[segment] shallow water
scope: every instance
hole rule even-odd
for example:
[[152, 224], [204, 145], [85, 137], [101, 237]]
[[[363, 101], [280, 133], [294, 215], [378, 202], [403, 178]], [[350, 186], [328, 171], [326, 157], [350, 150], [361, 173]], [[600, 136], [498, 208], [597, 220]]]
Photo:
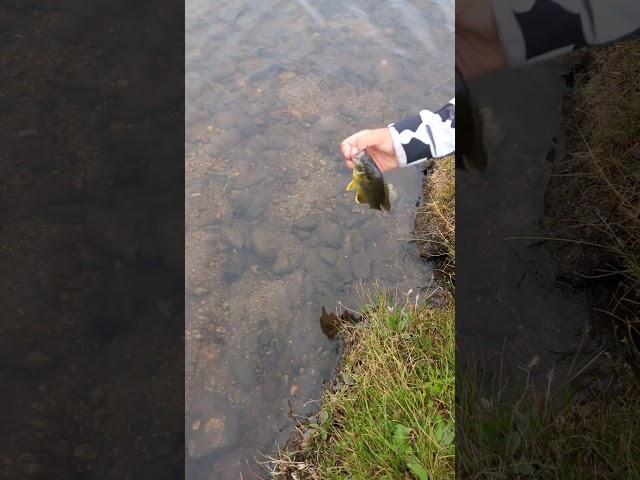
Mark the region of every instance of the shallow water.
[[356, 205], [351, 192], [344, 191], [350, 176], [338, 151], [339, 140], [359, 129], [382, 126], [425, 108], [437, 109], [453, 95], [453, 1], [412, 1], [408, 0], [331, 2], [327, 0], [210, 2], [191, 0], [186, 5], [186, 310], [187, 475], [189, 479], [248, 478], [260, 469], [254, 459], [262, 454], [273, 454], [295, 424], [289, 414], [304, 415], [315, 411], [324, 381], [329, 380], [336, 361], [336, 345], [325, 338], [319, 326], [320, 306], [358, 308], [357, 287], [362, 283], [371, 285], [378, 281], [414, 295], [428, 284], [433, 268], [418, 262], [409, 241], [422, 175], [418, 166], [386, 176], [400, 194], [389, 215]]
[[577, 350], [590, 319], [590, 304], [586, 294], [560, 286], [556, 278], [556, 268], [548, 247], [540, 238], [546, 236], [542, 225], [545, 203], [545, 193], [552, 170], [554, 158], [549, 156], [550, 149], [557, 143], [557, 161], [562, 158], [563, 126], [561, 107], [567, 88], [562, 76], [567, 70], [562, 59], [504, 72], [481, 80], [471, 87], [479, 108], [488, 108], [493, 112], [489, 128], [485, 126], [485, 138], [490, 159], [488, 168], [482, 176], [458, 171], [456, 178], [456, 249], [457, 344], [467, 347], [458, 349], [472, 358], [481, 355], [485, 358], [502, 358], [506, 368], [520, 380], [528, 365], [537, 364], [531, 373], [532, 377], [545, 382], [550, 371], [559, 372], [571, 363], [563, 361], [564, 353]]

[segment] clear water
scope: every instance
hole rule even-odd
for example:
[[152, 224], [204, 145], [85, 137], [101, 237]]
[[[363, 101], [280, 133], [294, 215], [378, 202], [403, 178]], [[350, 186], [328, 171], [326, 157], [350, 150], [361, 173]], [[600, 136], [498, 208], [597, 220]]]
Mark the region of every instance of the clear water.
[[187, 463], [188, 479], [254, 478], [252, 472], [262, 476], [255, 458], [274, 453], [295, 424], [289, 414], [306, 415], [315, 411], [324, 381], [329, 380], [336, 361], [336, 345], [324, 337], [319, 326], [320, 306], [358, 309], [358, 285], [378, 282], [414, 294], [429, 283], [433, 269], [417, 260], [409, 242], [422, 175], [420, 167], [407, 168], [386, 176], [400, 194], [389, 215], [356, 205], [351, 192], [344, 191], [350, 176], [337, 147], [345, 136], [363, 128], [379, 127], [416, 113], [421, 108], [437, 109], [453, 95], [453, 1], [404, 0], [331, 2], [327, 0], [208, 1], [190, 0], [186, 3], [186, 321]]

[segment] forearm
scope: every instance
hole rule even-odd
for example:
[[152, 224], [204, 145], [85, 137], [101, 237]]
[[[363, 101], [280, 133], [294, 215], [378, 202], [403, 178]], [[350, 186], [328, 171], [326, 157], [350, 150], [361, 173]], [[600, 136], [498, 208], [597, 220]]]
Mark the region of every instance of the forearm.
[[422, 110], [419, 115], [389, 125], [392, 139], [399, 166], [403, 167], [433, 158], [439, 158], [453, 153], [455, 149], [455, 98], [435, 113], [428, 110]]
[[499, 33], [509, 64], [514, 66], [563, 54], [585, 45], [599, 45], [615, 41], [631, 35], [640, 33], [640, 0], [541, 0], [527, 1], [505, 0], [493, 0], [494, 13]]

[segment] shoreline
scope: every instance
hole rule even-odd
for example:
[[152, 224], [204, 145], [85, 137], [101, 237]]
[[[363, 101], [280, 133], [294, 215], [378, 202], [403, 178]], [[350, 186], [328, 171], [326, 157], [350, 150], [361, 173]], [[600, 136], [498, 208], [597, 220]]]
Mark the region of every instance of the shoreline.
[[[455, 478], [455, 404], [455, 307], [453, 294], [455, 255], [454, 233], [455, 227], [455, 164], [453, 155], [428, 164], [422, 184], [424, 203], [417, 210], [413, 235], [420, 257], [437, 263], [437, 281], [447, 288], [437, 296], [412, 303], [383, 289], [362, 293], [362, 317], [354, 323], [355, 317], [346, 311], [335, 324], [341, 349], [334, 379], [323, 391], [319, 414], [301, 421], [282, 451], [262, 463], [273, 478], [309, 479], [370, 478]], [[425, 389], [430, 392], [426, 403], [422, 403]], [[407, 357], [417, 359], [414, 363], [406, 362]]]

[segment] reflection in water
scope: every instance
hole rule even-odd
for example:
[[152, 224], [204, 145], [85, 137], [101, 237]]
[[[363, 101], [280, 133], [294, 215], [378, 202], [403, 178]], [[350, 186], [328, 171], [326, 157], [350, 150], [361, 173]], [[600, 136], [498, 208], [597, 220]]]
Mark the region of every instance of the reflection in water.
[[191, 0], [187, 4], [186, 97], [186, 340], [188, 479], [239, 478], [260, 469], [253, 460], [261, 452], [274, 453], [276, 443], [282, 444], [293, 424], [288, 414], [310, 414], [336, 362], [336, 347], [322, 333], [319, 322], [322, 304], [332, 311], [337, 300], [357, 309], [356, 286], [378, 280], [406, 291], [424, 286], [431, 274], [431, 267], [420, 264], [407, 246], [421, 175], [416, 167], [386, 176], [400, 194], [389, 215], [354, 204], [353, 195], [344, 190], [350, 176], [339, 156], [337, 143], [356, 129], [384, 125], [425, 107], [437, 108], [453, 94], [453, 39], [450, 13], [454, 2], [370, 1], [329, 2], [325, 0], [212, 2]]
[[499, 143], [493, 145], [488, 141], [489, 166], [482, 176], [459, 172], [456, 177], [456, 204], [457, 342], [471, 348], [463, 348], [458, 351], [475, 357], [480, 351], [487, 359], [503, 355], [506, 370], [516, 370], [516, 378], [523, 377], [517, 367], [529, 364], [535, 357], [540, 362], [533, 374], [545, 382], [548, 371], [560, 360], [557, 352], [575, 351], [588, 319], [588, 304], [584, 294], [559, 288], [556, 282], [555, 269], [549, 251], [536, 240], [543, 236], [540, 221], [544, 212], [544, 197], [552, 166], [548, 153], [555, 139], [561, 132], [561, 105], [566, 88], [562, 75], [564, 71], [562, 63], [552, 62], [506, 72], [480, 81], [471, 88], [479, 107], [491, 109], [491, 123], [484, 140], [491, 140], [490, 129], [503, 131]]

